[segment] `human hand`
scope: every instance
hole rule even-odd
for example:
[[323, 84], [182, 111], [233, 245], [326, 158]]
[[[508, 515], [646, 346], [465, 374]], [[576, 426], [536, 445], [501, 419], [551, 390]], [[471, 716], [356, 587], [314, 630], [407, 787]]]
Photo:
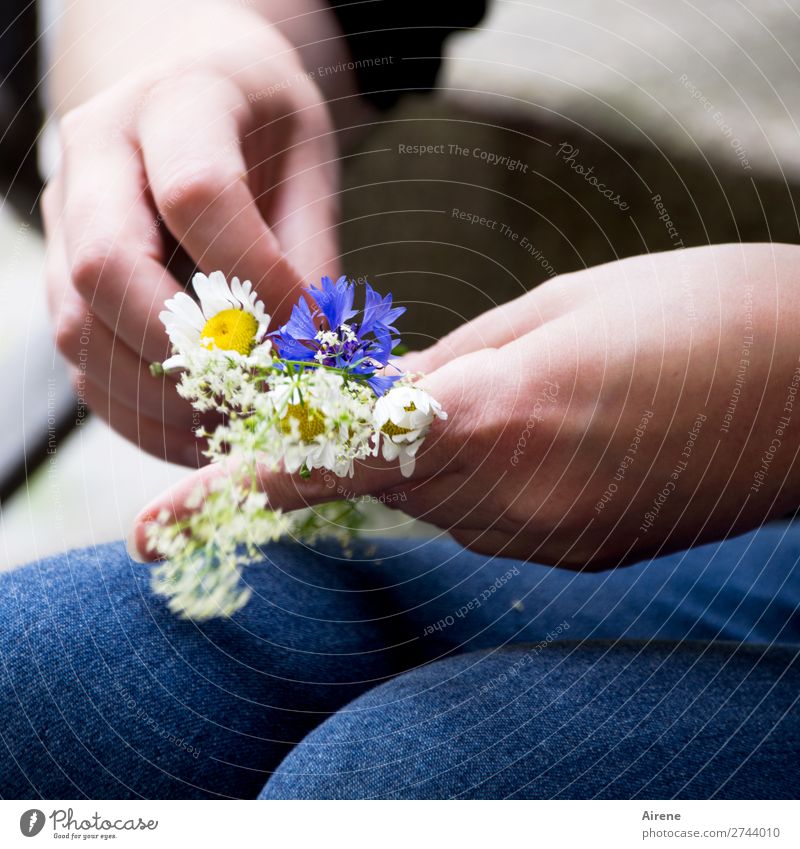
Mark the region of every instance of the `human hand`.
[[62, 161], [60, 171], [46, 189], [43, 206], [49, 244], [47, 277], [50, 306], [55, 317], [57, 345], [73, 366], [78, 396], [118, 431], [154, 455], [195, 466], [198, 457], [193, 429], [199, 424], [170, 381], [156, 383], [147, 371], [148, 364], [165, 358], [168, 346], [158, 315], [166, 299], [185, 288], [172, 272], [179, 245], [195, 266], [207, 272], [218, 269], [253, 281], [277, 323], [284, 319], [302, 281], [335, 269], [338, 255], [335, 236], [337, 189], [336, 157], [327, 108], [291, 45], [259, 16], [244, 10], [229, 7], [211, 10], [220, 20], [210, 28], [214, 46], [192, 39], [192, 18], [186, 18], [187, 40], [196, 52], [136, 71], [65, 115], [61, 123]]
[[[789, 246], [731, 245], [638, 257], [560, 277], [464, 326], [429, 350], [408, 359], [415, 367], [433, 369], [421, 383], [450, 414], [446, 422], [436, 421], [419, 454], [413, 478], [403, 479], [398, 470], [377, 462], [359, 469], [352, 480], [316, 473], [309, 479], [264, 472], [261, 482], [274, 506], [291, 509], [336, 498], [371, 495], [442, 528], [472, 550], [573, 568], [608, 568], [741, 531], [797, 506], [798, 497], [797, 449], [800, 444], [800, 408], [795, 415], [792, 402], [800, 384], [800, 344], [795, 330], [800, 294], [795, 282], [798, 248]], [[135, 541], [144, 552], [144, 524], [163, 508], [180, 515], [189, 492], [224, 470], [211, 466], [157, 499], [136, 520]]]

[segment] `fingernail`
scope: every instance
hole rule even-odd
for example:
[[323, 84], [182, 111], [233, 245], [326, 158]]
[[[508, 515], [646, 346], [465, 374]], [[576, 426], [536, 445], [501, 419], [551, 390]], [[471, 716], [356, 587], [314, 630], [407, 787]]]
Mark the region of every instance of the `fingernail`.
[[148, 530], [155, 524], [154, 517], [149, 511], [145, 511], [144, 515], [140, 514], [134, 521], [132, 527], [126, 542], [126, 548], [129, 555], [134, 562], [147, 563], [153, 560], [153, 556], [148, 556], [147, 547], [149, 535]]

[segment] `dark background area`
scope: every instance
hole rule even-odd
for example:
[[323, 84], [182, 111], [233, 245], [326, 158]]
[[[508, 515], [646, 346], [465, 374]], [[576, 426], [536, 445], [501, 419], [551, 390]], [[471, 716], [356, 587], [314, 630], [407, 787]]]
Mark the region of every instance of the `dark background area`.
[[[575, 124], [538, 121], [489, 112], [426, 96], [409, 98], [368, 134], [344, 168], [342, 244], [344, 270], [352, 276], [367, 275], [410, 307], [408, 319], [420, 333], [437, 337], [495, 304], [509, 300], [547, 279], [551, 272], [563, 273], [637, 254], [674, 249], [677, 240], [687, 247], [726, 242], [799, 242], [798, 185], [697, 156], [674, 156], [654, 144], [640, 145], [595, 134]], [[420, 156], [397, 152], [400, 145], [452, 145], [485, 151], [528, 165], [525, 171], [489, 164], [471, 155], [431, 154]], [[574, 162], [588, 168], [630, 208], [622, 211], [567, 164], [557, 151], [564, 142], [580, 151]], [[452, 217], [455, 208], [499, 222], [493, 229]], [[666, 210], [680, 236], [671, 235], [659, 216]], [[515, 242], [500, 227], [500, 222], [519, 236]], [[533, 247], [534, 255], [521, 246], [524, 236]], [[652, 196], [660, 194], [661, 211]]]

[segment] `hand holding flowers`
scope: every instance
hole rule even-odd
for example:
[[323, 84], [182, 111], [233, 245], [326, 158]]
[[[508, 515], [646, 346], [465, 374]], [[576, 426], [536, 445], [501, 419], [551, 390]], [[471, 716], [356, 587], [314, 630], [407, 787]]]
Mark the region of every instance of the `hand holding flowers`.
[[[746, 530], [773, 516], [785, 515], [800, 502], [800, 408], [786, 401], [800, 384], [800, 345], [796, 331], [800, 294], [796, 284], [797, 246], [731, 245], [636, 257], [560, 277], [472, 321], [426, 351], [403, 358], [402, 367], [427, 370], [423, 388], [449, 412], [447, 422], [435, 421], [407, 479], [396, 466], [373, 456], [354, 461], [354, 476], [344, 484], [351, 497], [391, 495], [386, 501], [451, 533], [460, 543], [476, 551], [576, 569], [608, 568]], [[259, 466], [255, 475], [271, 506], [291, 510], [330, 501], [332, 490], [323, 474], [302, 477]], [[198, 482], [211, 489], [221, 469], [213, 465], [157, 500], [137, 521], [138, 548], [144, 550], [146, 520], [164, 509], [168, 515], [192, 514], [186, 502]], [[375, 411], [397, 398], [392, 424], [405, 433], [381, 426], [382, 438], [411, 439], [416, 422], [401, 382]], [[730, 421], [730, 403], [744, 351], [748, 354], [747, 378]], [[770, 474], [763, 475], [763, 453], [772, 445], [781, 426]]]
[[[156, 314], [164, 301], [182, 291], [184, 270], [189, 264], [208, 273], [220, 267], [269, 294], [269, 312], [285, 321], [304, 281], [320, 268], [335, 269], [337, 260], [338, 139], [328, 105], [356, 101], [351, 73], [336, 73], [319, 82], [306, 70], [303, 44], [327, 56], [339, 43], [325, 23], [326, 14], [302, 14], [303, 0], [293, 3], [294, 12], [273, 23], [264, 3], [176, 3], [106, 4], [79, 49], [59, 64], [54, 84], [63, 88], [53, 101], [65, 111], [59, 125], [61, 166], [49, 181], [41, 201], [47, 234], [46, 277], [58, 348], [70, 363], [78, 397], [121, 435], [163, 460], [196, 466], [195, 414], [167, 381], [159, 394], [148, 376], [147, 366], [168, 356], [165, 334]], [[122, 26], [129, 50], [108, 49]], [[82, 15], [79, 2], [65, 16]], [[131, 15], [142, 19], [131, 27]]]
[[258, 555], [258, 546], [293, 532], [309, 541], [324, 532], [342, 532], [319, 513], [292, 518], [273, 508], [258, 482], [265, 469], [310, 477], [314, 470], [324, 470], [340, 477], [353, 476], [356, 462], [375, 456], [382, 447], [385, 459], [399, 459], [403, 476], [414, 472], [415, 457], [434, 418], [447, 418], [440, 405], [401, 373], [387, 374], [393, 350], [400, 341], [393, 323], [404, 311], [366, 285], [364, 311], [353, 310], [354, 286], [343, 277], [334, 282], [325, 276], [320, 287], [306, 291], [314, 307], [301, 297], [288, 323], [268, 336], [269, 318], [249, 283], [233, 279], [230, 287], [220, 271], [207, 277], [200, 273], [193, 279], [197, 301], [182, 292], [169, 299], [161, 316], [175, 353], [168, 360], [153, 367], [153, 374], [180, 370], [178, 392], [198, 410], [222, 413], [226, 420], [211, 432], [199, 429], [197, 435], [207, 440], [206, 456], [217, 465], [213, 481], [197, 484], [177, 511], [160, 510], [147, 531], [146, 547], [168, 560], [154, 571], [155, 590], [168, 597], [174, 611], [196, 619], [232, 613], [247, 602], [248, 592], [239, 580], [241, 567]]

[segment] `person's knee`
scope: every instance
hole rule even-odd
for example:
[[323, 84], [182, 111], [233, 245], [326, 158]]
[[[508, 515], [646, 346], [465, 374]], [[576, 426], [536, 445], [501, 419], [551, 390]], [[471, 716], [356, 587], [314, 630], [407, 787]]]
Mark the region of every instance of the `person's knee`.
[[[792, 651], [692, 644], [562, 644], [545, 647], [534, 645], [457, 657], [418, 669], [368, 693], [316, 729], [285, 760], [261, 793], [263, 798], [633, 798], [701, 797], [746, 795], [753, 776], [781, 755], [782, 748], [770, 742], [769, 732], [780, 727], [781, 737], [798, 743], [798, 722], [785, 720], [797, 677], [782, 675], [793, 663]], [[741, 721], [759, 705], [760, 714], [754, 724]]]
[[[285, 760], [262, 792], [262, 798], [449, 798], [468, 793], [473, 784], [479, 784], [489, 763], [496, 765], [509, 757], [509, 747], [503, 742], [499, 728], [506, 722], [507, 733], [520, 718], [500, 717], [514, 708], [511, 691], [517, 689], [522, 677], [513, 665], [524, 658], [524, 650], [504, 650], [493, 652], [462, 655], [419, 668], [361, 696], [315, 730]], [[535, 738], [544, 739], [553, 725], [545, 713], [535, 727]], [[533, 711], [545, 706], [546, 694], [526, 701], [526, 709]]]
[[[273, 741], [290, 739], [289, 722], [278, 733], [274, 727], [284, 714], [265, 706], [286, 703], [279, 670], [289, 671], [294, 653], [264, 640], [281, 641], [281, 620], [256, 601], [244, 617], [198, 624], [182, 620], [170, 613], [163, 599], [150, 592], [150, 567], [131, 561], [120, 543], [68, 553], [0, 576], [3, 599], [0, 609], [0, 714], [4, 719], [4, 746], [0, 746], [0, 789], [3, 796], [106, 797], [146, 795], [188, 797], [210, 793], [254, 796], [263, 782], [259, 772], [282, 757], [289, 747]], [[278, 570], [259, 574], [261, 595], [281, 579]]]
[[180, 620], [150, 590], [150, 567], [130, 561], [121, 543], [72, 552], [0, 576], [0, 714], [4, 719], [4, 747], [0, 741], [0, 795], [28, 797], [43, 794], [59, 797], [136, 795], [191, 796], [214, 790], [232, 796], [255, 796], [270, 770], [316, 723], [404, 662], [394, 636], [360, 610], [358, 592], [341, 592], [350, 577], [328, 558], [290, 546], [270, 546], [264, 563], [254, 565], [245, 577], [253, 588], [253, 600], [233, 618], [197, 623]]

